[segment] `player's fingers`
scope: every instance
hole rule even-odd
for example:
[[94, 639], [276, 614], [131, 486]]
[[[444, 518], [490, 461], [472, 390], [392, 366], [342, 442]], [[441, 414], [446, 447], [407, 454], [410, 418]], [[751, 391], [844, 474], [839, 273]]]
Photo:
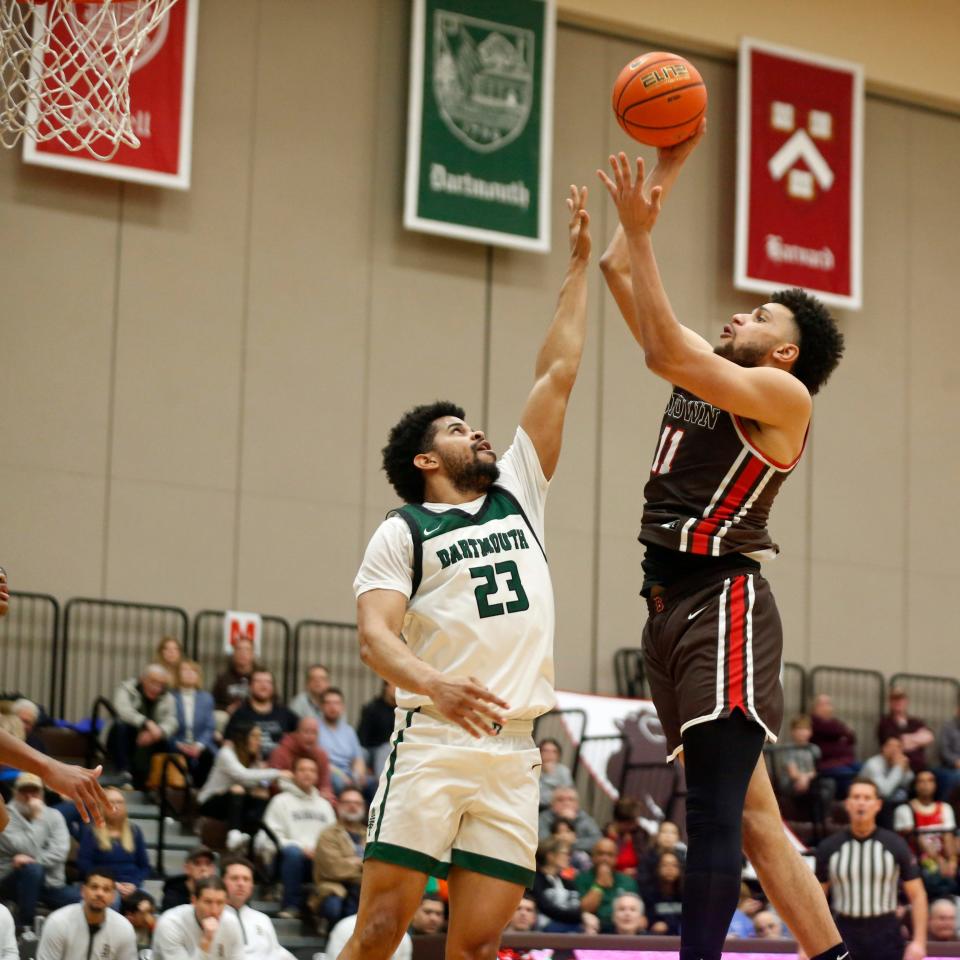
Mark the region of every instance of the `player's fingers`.
[[580, 205], [582, 209], [586, 206], [588, 193], [588, 189], [586, 185], [582, 185], [580, 189]]
[[85, 823], [89, 823], [91, 818], [84, 803], [80, 799], [74, 800], [74, 803], [76, 808], [80, 815], [83, 822]]
[[616, 186], [610, 178], [606, 174], [606, 173], [598, 168], [596, 172], [599, 178], [606, 188], [611, 197], [616, 201], [617, 197], [617, 190]]
[[645, 179], [645, 166], [643, 158], [641, 156], [637, 156], [636, 161], [636, 168], [637, 178], [636, 182], [639, 184], [643, 183]]
[[468, 717], [464, 716], [457, 719], [457, 723], [470, 735], [475, 738], [480, 738], [482, 735], [481, 731], [473, 726]]
[[661, 208], [662, 194], [662, 186], [656, 186], [651, 193], [651, 203], [656, 213], [659, 213]]
[[475, 697], [481, 700], [496, 704], [503, 709], [509, 709], [509, 704], [494, 694], [475, 680], [476, 687], [473, 692]]
[[609, 159], [609, 160], [613, 173], [613, 178], [619, 190], [622, 190], [624, 183], [623, 173], [618, 158], [612, 154]]

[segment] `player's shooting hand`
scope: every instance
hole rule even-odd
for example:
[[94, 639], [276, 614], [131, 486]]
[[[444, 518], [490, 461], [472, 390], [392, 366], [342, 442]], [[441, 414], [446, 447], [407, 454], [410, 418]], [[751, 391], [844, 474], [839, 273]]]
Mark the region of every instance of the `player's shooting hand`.
[[92, 820], [98, 826], [104, 826], [104, 809], [113, 808], [98, 780], [102, 772], [102, 765], [91, 771], [78, 766], [57, 761], [51, 761], [50, 769], [46, 772], [43, 779], [50, 789], [73, 801], [84, 822], [88, 823]]
[[441, 676], [429, 691], [434, 706], [443, 716], [459, 725], [471, 735], [478, 738], [485, 734], [496, 735], [498, 731], [492, 724], [504, 725], [505, 721], [502, 716], [495, 708], [509, 709], [509, 705], [490, 691], [475, 678], [449, 677]]
[[694, 134], [689, 138], [671, 146], [658, 148], [657, 154], [658, 165], [663, 166], [682, 165], [704, 137], [707, 127], [707, 118], [703, 117]]
[[606, 187], [617, 207], [621, 223], [628, 236], [652, 231], [661, 210], [662, 186], [654, 186], [648, 198], [643, 188], [645, 167], [642, 157], [636, 158], [636, 177], [625, 152], [608, 157], [613, 175], [613, 179], [601, 170], [597, 171], [599, 177]]
[[586, 209], [587, 195], [587, 186], [579, 187], [571, 184], [570, 189], [570, 196], [565, 200], [570, 215], [569, 228], [569, 237], [571, 257], [572, 262], [587, 263], [590, 256], [592, 244], [589, 228], [589, 214]]

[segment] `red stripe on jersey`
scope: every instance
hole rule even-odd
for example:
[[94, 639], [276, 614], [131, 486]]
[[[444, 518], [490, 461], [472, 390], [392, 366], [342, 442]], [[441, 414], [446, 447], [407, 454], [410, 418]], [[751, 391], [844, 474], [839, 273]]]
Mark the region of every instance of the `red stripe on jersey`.
[[737, 706], [746, 715], [746, 709], [743, 696], [745, 640], [745, 587], [746, 577], [740, 576], [732, 580], [730, 588], [729, 605], [730, 615], [729, 650], [727, 658], [728, 676], [726, 700], [730, 712]]
[[752, 455], [734, 485], [709, 517], [697, 522], [692, 529], [690, 553], [706, 555], [710, 552], [710, 538], [722, 523], [734, 515], [742, 507], [754, 485], [766, 468], [764, 463]]

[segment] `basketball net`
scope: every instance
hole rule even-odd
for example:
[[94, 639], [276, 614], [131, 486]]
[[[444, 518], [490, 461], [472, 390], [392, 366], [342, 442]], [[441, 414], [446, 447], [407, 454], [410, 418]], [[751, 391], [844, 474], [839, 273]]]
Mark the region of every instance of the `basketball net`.
[[84, 151], [97, 160], [110, 160], [123, 144], [136, 148], [141, 145], [132, 128], [129, 85], [139, 55], [150, 33], [159, 27], [176, 0], [98, 0], [89, 3], [75, 0], [0, 0], [0, 144], [12, 148], [25, 133], [39, 143], [55, 140], [74, 153]]

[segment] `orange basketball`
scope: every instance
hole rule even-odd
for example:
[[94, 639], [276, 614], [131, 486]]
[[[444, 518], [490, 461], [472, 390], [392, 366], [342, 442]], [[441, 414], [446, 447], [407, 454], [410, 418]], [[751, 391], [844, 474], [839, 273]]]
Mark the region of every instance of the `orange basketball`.
[[644, 144], [660, 147], [676, 144], [692, 136], [705, 112], [707, 103], [706, 87], [697, 69], [683, 57], [667, 52], [652, 52], [631, 60], [620, 73], [613, 87], [612, 105], [619, 124], [628, 135]]

